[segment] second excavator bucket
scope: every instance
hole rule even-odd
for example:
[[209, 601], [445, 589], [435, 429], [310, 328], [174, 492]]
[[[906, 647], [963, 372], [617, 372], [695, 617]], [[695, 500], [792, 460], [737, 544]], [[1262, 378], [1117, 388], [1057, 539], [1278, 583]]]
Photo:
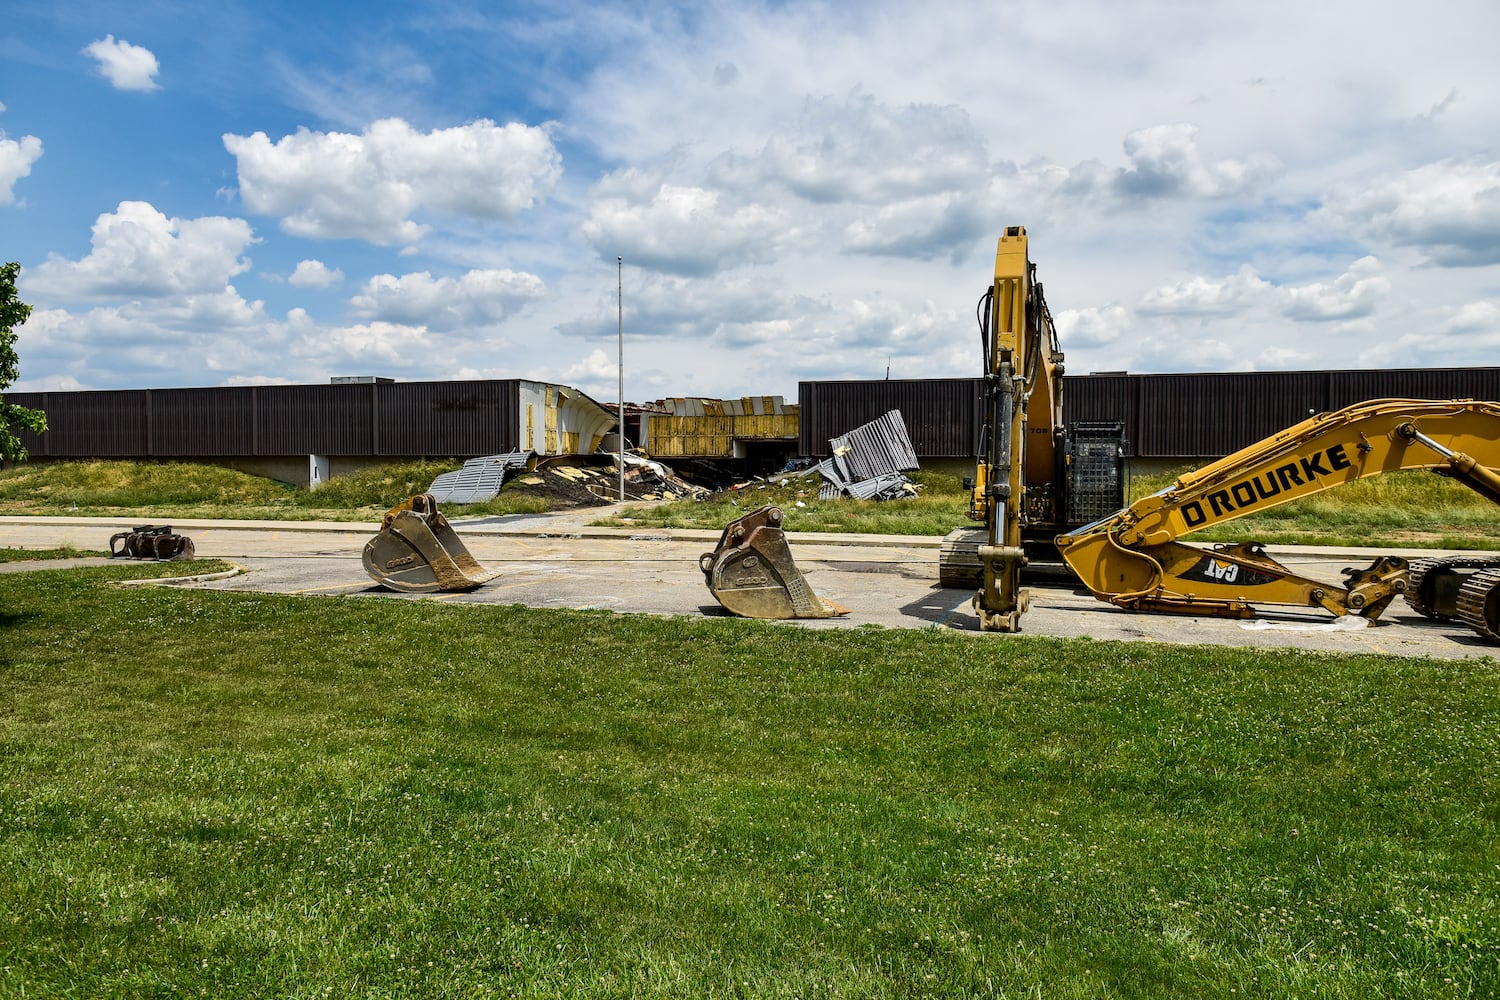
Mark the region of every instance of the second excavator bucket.
[[776, 506], [764, 506], [731, 522], [724, 530], [715, 550], [700, 557], [700, 563], [708, 588], [723, 607], [737, 615], [752, 618], [780, 620], [829, 618], [849, 614], [849, 609], [818, 597], [811, 589], [794, 562], [782, 528], [783, 512]]
[[410, 497], [384, 514], [379, 533], [366, 544], [363, 553], [363, 563], [370, 576], [385, 587], [408, 592], [463, 591], [475, 589], [500, 575], [500, 571], [487, 569], [476, 560], [438, 509], [436, 501], [430, 493]]

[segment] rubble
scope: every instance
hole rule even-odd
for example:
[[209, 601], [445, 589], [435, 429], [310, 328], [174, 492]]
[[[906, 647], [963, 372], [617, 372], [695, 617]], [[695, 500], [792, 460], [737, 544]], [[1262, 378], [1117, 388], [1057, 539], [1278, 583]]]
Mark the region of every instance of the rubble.
[[[619, 474], [614, 455], [597, 454], [589, 456], [565, 456], [539, 462], [535, 469], [515, 477], [509, 488], [519, 493], [542, 496], [548, 500], [554, 510], [610, 504], [619, 501]], [[625, 459], [625, 501], [668, 501], [705, 499], [710, 491], [679, 478], [667, 465], [626, 452]]]

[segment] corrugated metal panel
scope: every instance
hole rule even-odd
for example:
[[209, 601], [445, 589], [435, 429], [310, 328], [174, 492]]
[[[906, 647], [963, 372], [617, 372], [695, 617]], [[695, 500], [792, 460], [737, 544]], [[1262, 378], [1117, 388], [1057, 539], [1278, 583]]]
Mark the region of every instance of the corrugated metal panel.
[[914, 452], [900, 411], [893, 410], [845, 435], [830, 440], [833, 463], [839, 467], [845, 481], [856, 481], [878, 477], [891, 472], [919, 469], [919, 462]]
[[1335, 371], [1324, 373], [1328, 382], [1328, 408], [1333, 409], [1370, 399], [1388, 398], [1455, 399], [1468, 398], [1493, 401], [1500, 400], [1500, 368], [1410, 369], [1377, 371]]
[[829, 441], [892, 410], [900, 410], [915, 454], [924, 458], [974, 458], [981, 410], [978, 379], [937, 379], [929, 380], [908, 380], [799, 382], [800, 434], [799, 445], [801, 454], [823, 458], [831, 454]]
[[1087, 420], [1121, 420], [1134, 454], [1141, 457], [1192, 460], [1217, 457], [1234, 452], [1315, 414], [1372, 399], [1385, 398], [1447, 399], [1452, 398], [1500, 399], [1500, 368], [1455, 369], [1451, 368], [1248, 373], [1144, 374], [1103, 374], [1065, 377], [1064, 384], [1065, 420], [1070, 423]]
[[150, 454], [150, 390], [115, 390], [93, 392], [5, 393], [6, 402], [46, 411], [49, 431], [39, 436], [24, 432], [18, 436], [34, 457], [143, 457]]
[[429, 486], [428, 491], [438, 503], [472, 504], [494, 499], [500, 491], [507, 476], [516, 471], [525, 469], [536, 453], [528, 451], [520, 451], [501, 455], [488, 456], [467, 460], [460, 469], [438, 475]]
[[352, 384], [265, 386], [255, 388], [257, 455], [320, 454], [330, 456], [373, 455], [375, 395], [373, 383]]
[[519, 386], [515, 380], [400, 383], [375, 386], [378, 416], [373, 455], [417, 455], [462, 457], [519, 451]]
[[255, 454], [253, 388], [209, 388], [205, 389], [164, 389], [151, 391], [151, 457], [192, 456], [243, 456]]
[[[50, 430], [42, 437], [22, 432], [22, 441], [35, 457], [194, 457], [220, 455], [424, 455], [460, 458], [516, 451], [520, 446], [519, 382], [508, 380], [365, 385], [228, 387], [215, 389], [120, 390], [5, 394], [6, 401], [46, 411]], [[1110, 374], [1067, 376], [1064, 391], [1067, 422], [1114, 420], [1125, 422], [1134, 455], [1199, 460], [1226, 454], [1301, 420], [1309, 411], [1334, 409], [1367, 399], [1392, 397], [1500, 399], [1500, 367], [1307, 372], [1158, 375]], [[920, 458], [973, 457], [979, 414], [979, 379], [800, 383], [800, 451], [807, 456], [828, 457], [829, 441], [896, 408], [902, 412], [913, 448]], [[736, 407], [746, 414], [779, 407], [779, 398], [745, 397]], [[702, 399], [671, 400], [675, 413], [704, 415]], [[748, 425], [731, 433], [742, 438], [783, 436]]]

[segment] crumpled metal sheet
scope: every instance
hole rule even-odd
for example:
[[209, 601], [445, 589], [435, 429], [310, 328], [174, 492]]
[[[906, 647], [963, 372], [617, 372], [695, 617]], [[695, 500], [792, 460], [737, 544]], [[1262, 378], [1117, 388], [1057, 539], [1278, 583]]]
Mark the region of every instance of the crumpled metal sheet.
[[899, 410], [893, 410], [843, 436], [829, 440], [833, 455], [808, 471], [817, 473], [825, 480], [820, 490], [820, 499], [848, 496], [853, 498], [883, 500], [909, 495], [907, 488], [911, 483], [902, 471], [920, 468]]
[[467, 504], [484, 502], [497, 496], [508, 474], [525, 468], [536, 453], [532, 451], [519, 451], [511, 453], [468, 459], [460, 469], [441, 474], [434, 479], [427, 492], [439, 503]]
[[872, 479], [891, 472], [919, 469], [919, 465], [900, 410], [891, 410], [880, 417], [840, 437], [829, 439], [834, 461], [844, 481], [856, 481]]

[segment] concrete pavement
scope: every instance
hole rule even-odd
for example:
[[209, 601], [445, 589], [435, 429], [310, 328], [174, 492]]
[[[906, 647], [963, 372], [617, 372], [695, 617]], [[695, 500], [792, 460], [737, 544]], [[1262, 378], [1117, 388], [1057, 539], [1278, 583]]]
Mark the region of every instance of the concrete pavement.
[[[457, 519], [454, 527], [479, 561], [504, 572], [495, 581], [467, 594], [402, 595], [374, 585], [360, 563], [364, 542], [379, 529], [376, 523], [174, 520], [171, 527], [192, 537], [199, 557], [229, 560], [246, 570], [236, 577], [183, 584], [225, 590], [320, 596], [353, 596], [479, 604], [603, 609], [630, 614], [723, 616], [704, 584], [697, 558], [717, 543], [718, 531], [591, 527], [601, 509], [569, 513]], [[1375, 626], [1314, 611], [1268, 612], [1254, 622], [1129, 613], [1096, 600], [1059, 569], [1034, 568], [1032, 608], [1023, 620], [1023, 635], [1300, 649], [1457, 659], [1496, 656], [1500, 650], [1461, 625], [1423, 620], [1398, 599]], [[979, 634], [967, 591], [944, 588], [937, 583], [937, 537], [884, 536], [790, 533], [791, 550], [810, 585], [821, 596], [852, 609], [846, 618], [794, 623], [795, 628], [834, 629], [873, 625], [902, 628], [937, 627]], [[139, 519], [34, 517], [0, 517], [0, 547], [103, 549], [113, 533], [145, 523]], [[1305, 575], [1336, 582], [1344, 566], [1363, 565], [1392, 550], [1272, 547], [1272, 554]], [[1012, 636], [984, 633], [985, 640], [1005, 642]], [[1394, 554], [1433, 557], [1434, 549]]]

